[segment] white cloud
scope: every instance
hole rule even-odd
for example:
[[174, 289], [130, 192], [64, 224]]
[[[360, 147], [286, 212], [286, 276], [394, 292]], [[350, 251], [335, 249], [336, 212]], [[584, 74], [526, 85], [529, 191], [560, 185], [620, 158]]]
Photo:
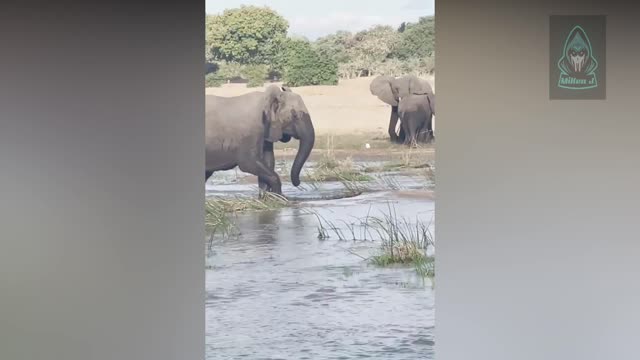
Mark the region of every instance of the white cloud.
[[412, 10], [418, 10], [425, 11], [430, 15], [434, 14], [435, 6], [435, 1], [433, 0], [408, 0], [404, 6], [403, 5], [403, 9]]

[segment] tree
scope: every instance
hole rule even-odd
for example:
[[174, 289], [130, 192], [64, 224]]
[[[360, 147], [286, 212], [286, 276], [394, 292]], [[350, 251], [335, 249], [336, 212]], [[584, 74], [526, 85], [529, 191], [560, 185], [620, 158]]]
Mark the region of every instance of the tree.
[[248, 6], [243, 5], [239, 8], [225, 10], [222, 14], [207, 16], [206, 27], [206, 39], [207, 53], [210, 59], [217, 61], [237, 62], [243, 64], [269, 64], [280, 49], [287, 33], [289, 25], [286, 19], [268, 7]]
[[211, 50], [214, 42], [219, 41], [220, 36], [223, 32], [222, 26], [222, 22], [220, 20], [220, 16], [216, 15], [206, 15], [205, 20], [205, 62], [211, 62], [215, 61]]
[[336, 85], [338, 82], [338, 64], [331, 58], [316, 51], [312, 46], [310, 42], [303, 40], [292, 40], [289, 44], [283, 64], [284, 70], [284, 81], [286, 85], [291, 86], [326, 85]]
[[363, 67], [363, 71], [370, 75], [375, 74], [375, 68], [379, 68], [384, 61], [393, 53], [400, 39], [400, 35], [393, 27], [378, 25], [364, 31], [359, 32], [355, 36], [356, 43], [353, 49], [353, 60], [358, 63]]
[[243, 68], [241, 73], [243, 78], [245, 78], [248, 80], [247, 87], [259, 87], [263, 86], [268, 74], [268, 69], [267, 65], [261, 64], [257, 64], [253, 65], [247, 65]]
[[410, 23], [406, 24], [404, 30], [401, 34], [399, 43], [391, 56], [404, 60], [414, 57], [422, 58], [432, 56], [435, 45], [435, 20], [433, 16], [421, 17], [417, 23]]
[[339, 64], [345, 64], [352, 60], [351, 58], [353, 54], [353, 48], [356, 43], [353, 33], [346, 31], [339, 31], [335, 33], [318, 39], [312, 44], [318, 53], [331, 58]]
[[283, 41], [281, 45], [280, 50], [274, 57], [272, 63], [272, 67], [275, 72], [279, 75], [283, 75], [289, 64], [293, 56], [297, 53], [305, 51], [311, 47], [311, 43], [307, 39], [299, 37], [288, 37]]

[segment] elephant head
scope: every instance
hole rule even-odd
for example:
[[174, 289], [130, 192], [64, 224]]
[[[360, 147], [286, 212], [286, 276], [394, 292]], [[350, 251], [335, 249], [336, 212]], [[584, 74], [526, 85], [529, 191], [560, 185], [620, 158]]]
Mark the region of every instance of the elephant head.
[[397, 106], [400, 99], [411, 94], [418, 95], [433, 94], [432, 87], [428, 81], [421, 79], [414, 75], [405, 75], [398, 78], [383, 75], [374, 78], [370, 85], [370, 92], [384, 102], [392, 106]]
[[265, 102], [263, 114], [263, 119], [265, 127], [265, 141], [274, 143], [279, 141], [283, 142], [287, 142], [292, 138], [299, 140], [299, 148], [291, 169], [291, 181], [294, 186], [300, 186], [300, 173], [314, 146], [315, 140], [315, 131], [307, 108], [303, 101], [301, 96], [291, 91], [289, 88], [275, 85], [270, 85], [265, 92]]
[[392, 106], [397, 106], [398, 104], [399, 97], [396, 91], [391, 85], [395, 78], [388, 76], [377, 76], [370, 84], [370, 91], [373, 95], [378, 97], [382, 101]]

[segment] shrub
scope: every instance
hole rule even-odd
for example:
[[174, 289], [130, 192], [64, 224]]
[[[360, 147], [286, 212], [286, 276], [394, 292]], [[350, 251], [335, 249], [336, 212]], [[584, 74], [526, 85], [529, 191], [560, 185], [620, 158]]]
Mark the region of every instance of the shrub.
[[224, 79], [217, 73], [209, 73], [205, 75], [205, 87], [219, 87], [224, 83]]
[[284, 81], [286, 85], [294, 87], [298, 86], [321, 85], [337, 85], [338, 81], [338, 64], [332, 59], [326, 55], [322, 55], [316, 51], [307, 43], [307, 45], [298, 45], [296, 50], [289, 53], [285, 64]]
[[234, 79], [235, 78], [242, 77], [243, 65], [237, 63], [229, 62], [223, 62], [219, 64], [219, 69], [217, 73], [220, 77], [226, 80]]
[[265, 65], [247, 65], [242, 72], [242, 77], [248, 80], [247, 87], [259, 87], [263, 86], [266, 79], [269, 73], [269, 68]]

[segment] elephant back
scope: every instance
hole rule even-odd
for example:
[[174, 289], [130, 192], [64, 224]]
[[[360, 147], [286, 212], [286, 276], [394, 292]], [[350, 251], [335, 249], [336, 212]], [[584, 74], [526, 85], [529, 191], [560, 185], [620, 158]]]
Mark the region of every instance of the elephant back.
[[409, 81], [409, 90], [411, 94], [419, 95], [423, 95], [432, 94], [433, 92], [432, 88], [430, 84], [427, 80], [421, 79], [413, 75]]

